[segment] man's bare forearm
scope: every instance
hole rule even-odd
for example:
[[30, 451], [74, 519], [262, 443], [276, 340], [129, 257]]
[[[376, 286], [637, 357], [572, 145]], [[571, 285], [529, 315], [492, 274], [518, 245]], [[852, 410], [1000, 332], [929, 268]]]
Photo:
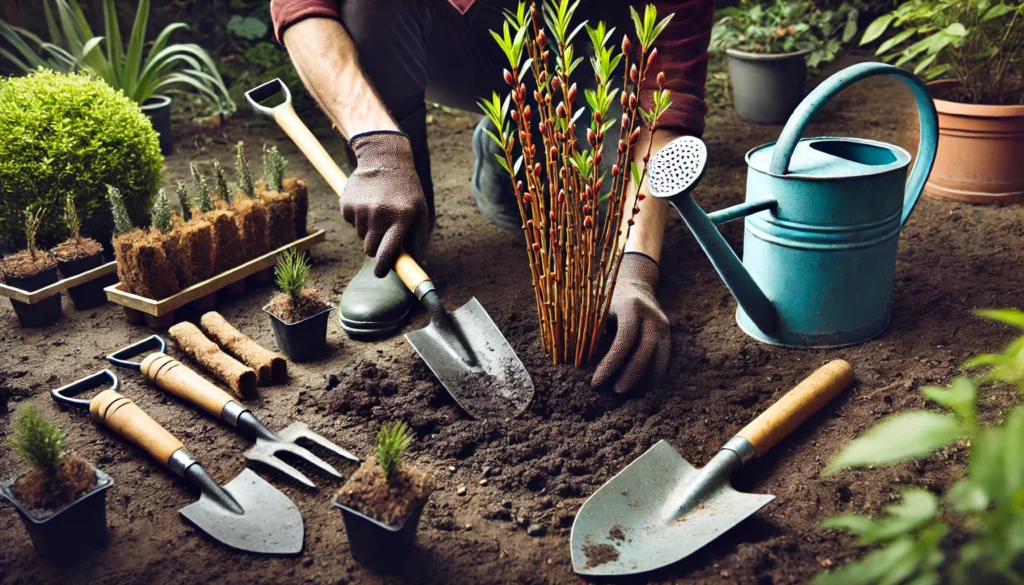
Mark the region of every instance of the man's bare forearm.
[[360, 66], [355, 45], [342, 25], [335, 20], [323, 18], [309, 18], [293, 25], [286, 30], [283, 39], [297, 72], [307, 88], [330, 118], [338, 130], [347, 138], [366, 132], [399, 129]]

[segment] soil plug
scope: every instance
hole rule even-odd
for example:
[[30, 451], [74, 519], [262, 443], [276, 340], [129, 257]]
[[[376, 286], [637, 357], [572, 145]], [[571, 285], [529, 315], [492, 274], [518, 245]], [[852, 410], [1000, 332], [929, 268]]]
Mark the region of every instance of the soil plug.
[[200, 324], [203, 331], [226, 351], [256, 372], [258, 385], [262, 386], [284, 382], [287, 377], [287, 363], [283, 356], [262, 347], [250, 338], [239, 331], [228, 322], [218, 312], [208, 312], [201, 317]]
[[173, 326], [168, 330], [168, 334], [180, 348], [208, 371], [230, 387], [235, 394], [242, 397], [254, 395], [256, 388], [257, 378], [254, 370], [241, 363], [220, 349], [218, 345], [205, 336], [199, 328], [188, 322], [182, 322]]

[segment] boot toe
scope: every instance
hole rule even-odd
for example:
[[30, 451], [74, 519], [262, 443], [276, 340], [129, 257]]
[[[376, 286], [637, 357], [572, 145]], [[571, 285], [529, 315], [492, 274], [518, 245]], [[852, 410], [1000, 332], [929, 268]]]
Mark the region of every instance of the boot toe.
[[386, 336], [401, 328], [411, 311], [412, 299], [408, 291], [395, 272], [391, 271], [385, 278], [379, 279], [373, 275], [374, 259], [368, 256], [362, 267], [346, 288], [340, 299], [339, 317], [342, 329], [353, 339], [372, 339]]

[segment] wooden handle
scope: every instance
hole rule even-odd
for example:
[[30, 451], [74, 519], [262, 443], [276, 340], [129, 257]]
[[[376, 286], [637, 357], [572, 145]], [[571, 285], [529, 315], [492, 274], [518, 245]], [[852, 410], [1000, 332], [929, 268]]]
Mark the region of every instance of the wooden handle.
[[290, 138], [336, 193], [340, 195], [347, 181], [347, 177], [318, 140], [300, 119], [291, 104], [287, 103], [274, 108], [274, 119]]
[[90, 412], [93, 419], [104, 424], [126, 439], [147, 452], [162, 464], [166, 465], [175, 451], [183, 448], [182, 442], [175, 437], [133, 402], [113, 390], [105, 390], [94, 397], [90, 402]]
[[414, 292], [421, 284], [430, 280], [430, 278], [422, 268], [407, 252], [403, 250], [398, 257], [394, 265], [395, 272], [410, 291]]
[[221, 417], [224, 406], [229, 402], [235, 400], [232, 396], [175, 359], [163, 353], [158, 352], [149, 355], [141, 362], [140, 369], [147, 380], [159, 388], [195, 405], [212, 415]]
[[842, 391], [854, 382], [854, 372], [852, 366], [844, 360], [834, 360], [821, 367], [786, 394], [740, 431], [737, 436], [747, 439], [753, 446], [757, 456], [761, 456], [768, 451]]

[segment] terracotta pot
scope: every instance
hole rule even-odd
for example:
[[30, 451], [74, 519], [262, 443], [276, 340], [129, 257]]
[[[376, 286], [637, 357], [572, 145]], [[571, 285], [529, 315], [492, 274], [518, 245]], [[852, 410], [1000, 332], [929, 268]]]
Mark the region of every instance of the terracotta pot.
[[[999, 106], [967, 104], [938, 99], [934, 99], [938, 115], [940, 133], [937, 153], [934, 166], [924, 190], [925, 194], [932, 197], [974, 203], [1013, 203], [1024, 202], [1024, 105]], [[944, 80], [927, 84], [932, 93], [959, 84], [956, 80]]]

